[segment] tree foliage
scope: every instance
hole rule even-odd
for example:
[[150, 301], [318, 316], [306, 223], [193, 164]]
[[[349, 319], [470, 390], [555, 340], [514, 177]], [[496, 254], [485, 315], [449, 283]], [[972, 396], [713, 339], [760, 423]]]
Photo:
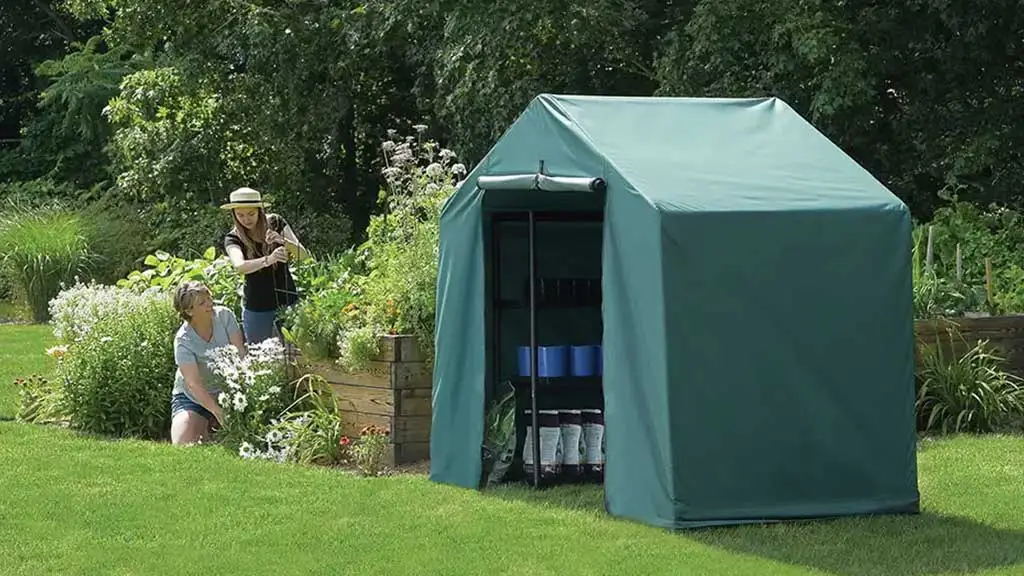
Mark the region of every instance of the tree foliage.
[[[856, 0], [597, 0], [476, 2], [456, 0], [374, 2], [306, 0], [14, 0], [15, 10], [0, 14], [5, 71], [0, 96], [7, 103], [3, 137], [25, 138], [17, 149], [0, 152], [0, 180], [50, 177], [81, 188], [98, 187], [123, 200], [199, 213], [221, 201], [230, 189], [243, 184], [266, 190], [286, 212], [312, 226], [345, 231], [323, 242], [348, 242], [349, 218], [356, 233], [364, 230], [375, 207], [383, 159], [379, 144], [391, 127], [406, 132], [420, 122], [432, 126], [432, 135], [472, 164], [477, 162], [537, 93], [756, 97], [777, 95], [787, 101], [926, 218], [953, 195], [969, 202], [1020, 205], [1023, 176], [1024, 113], [1016, 104], [1024, 89], [1024, 14], [1013, 0], [915, 0], [886, 4]], [[347, 218], [334, 224], [323, 219], [337, 213]], [[166, 238], [187, 241], [168, 231]]]

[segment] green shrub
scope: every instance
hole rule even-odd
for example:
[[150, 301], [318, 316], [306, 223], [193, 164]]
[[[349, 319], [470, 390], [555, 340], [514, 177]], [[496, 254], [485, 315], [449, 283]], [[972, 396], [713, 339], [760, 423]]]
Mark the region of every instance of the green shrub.
[[303, 355], [313, 360], [338, 358], [338, 341], [346, 326], [346, 317], [345, 309], [354, 301], [354, 297], [346, 288], [335, 287], [308, 294], [288, 312], [286, 319], [286, 336], [302, 351]]
[[947, 433], [967, 432], [982, 433], [997, 431], [1010, 425], [1024, 416], [1024, 386], [1019, 378], [1005, 371], [1005, 360], [985, 341], [980, 341], [961, 354], [956, 351], [965, 347], [965, 340], [954, 330], [949, 330], [949, 341], [944, 342], [938, 336], [935, 343], [923, 345], [921, 351], [921, 365], [918, 372], [918, 389], [916, 405], [920, 427], [924, 431]]
[[184, 200], [175, 199], [155, 203], [146, 210], [143, 217], [148, 228], [153, 231], [150, 251], [154, 252], [160, 250], [173, 253], [187, 259], [198, 258], [211, 246], [221, 247], [224, 234], [229, 231], [231, 224], [230, 216], [214, 204], [199, 204]]
[[148, 253], [149, 246], [152, 242], [152, 231], [140, 216], [139, 211], [128, 205], [124, 205], [108, 200], [102, 200], [91, 203], [78, 212], [88, 224], [88, 231], [90, 238], [89, 246], [94, 258], [89, 279], [106, 284], [112, 284], [124, 277], [141, 265], [143, 257]]
[[329, 259], [325, 261], [306, 260], [293, 267], [298, 290], [302, 296], [299, 302], [286, 313], [284, 320], [286, 338], [298, 347], [306, 357], [315, 360], [338, 358], [338, 340], [347, 325], [348, 312], [356, 298], [353, 289], [355, 285], [351, 272], [353, 256], [349, 253], [339, 259]]
[[27, 208], [39, 208], [44, 207], [55, 201], [68, 201], [81, 195], [82, 191], [67, 183], [59, 182], [46, 178], [0, 183], [0, 200]]
[[[954, 199], [948, 205], [938, 210], [931, 223], [916, 227], [914, 251], [915, 308], [919, 317], [956, 316], [967, 310], [985, 310], [993, 314], [1024, 314], [1024, 271], [1020, 263], [1020, 254], [1024, 253], [1024, 215], [1014, 210], [997, 206], [981, 207]], [[933, 229], [934, 234], [932, 267], [930, 272], [925, 270], [924, 262], [929, 228]], [[986, 261], [990, 264], [992, 293], [990, 302], [986, 293]], [[957, 248], [959, 244], [962, 274], [957, 275]]]
[[138, 293], [125, 289], [99, 286], [76, 286], [72, 294], [56, 299], [54, 309], [59, 320], [54, 330], [67, 346], [67, 351], [58, 367], [58, 373], [63, 380], [65, 399], [71, 426], [81, 430], [105, 435], [150, 438], [166, 438], [170, 425], [170, 398], [176, 368], [173, 355], [173, 336], [180, 322], [167, 296], [157, 291]]
[[49, 302], [60, 292], [62, 285], [72, 284], [77, 277], [87, 275], [95, 259], [89, 248], [90, 230], [88, 224], [77, 214], [57, 205], [35, 208], [9, 203], [0, 220], [0, 254], [4, 255], [0, 263], [11, 284], [25, 299], [30, 308], [35, 322], [46, 322], [49, 318]]
[[368, 239], [360, 251], [367, 270], [365, 277], [352, 280], [357, 299], [339, 343], [341, 363], [351, 369], [363, 368], [376, 352], [376, 336], [382, 334], [412, 334], [428, 358], [432, 356], [439, 241], [439, 222], [442, 206], [453, 192], [455, 181], [465, 173], [465, 166], [454, 163], [455, 153], [439, 148], [435, 142], [418, 142], [413, 138], [390, 140], [384, 143], [386, 166], [383, 172], [389, 186], [381, 192], [381, 202], [386, 206], [384, 213], [372, 217], [368, 230]]
[[177, 257], [161, 251], [147, 256], [144, 260], [145, 270], [136, 270], [117, 282], [117, 286], [140, 292], [153, 288], [168, 292], [172, 291], [185, 280], [195, 280], [204, 283], [211, 291], [216, 302], [233, 310], [237, 315], [241, 315], [241, 294], [243, 279], [235, 270], [226, 256], [217, 257], [214, 247], [208, 247], [200, 258], [192, 260]]

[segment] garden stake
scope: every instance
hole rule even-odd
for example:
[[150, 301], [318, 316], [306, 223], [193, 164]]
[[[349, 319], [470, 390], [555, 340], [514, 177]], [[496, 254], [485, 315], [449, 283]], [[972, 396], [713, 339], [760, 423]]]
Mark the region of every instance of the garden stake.
[[539, 488], [541, 463], [540, 456], [540, 440], [537, 401], [537, 377], [538, 363], [537, 330], [536, 289], [535, 226], [535, 211], [529, 210], [529, 243], [530, 313], [531, 367], [530, 371], [531, 383], [530, 390], [531, 394], [532, 448], [534, 465], [533, 470], [533, 484], [535, 489]]

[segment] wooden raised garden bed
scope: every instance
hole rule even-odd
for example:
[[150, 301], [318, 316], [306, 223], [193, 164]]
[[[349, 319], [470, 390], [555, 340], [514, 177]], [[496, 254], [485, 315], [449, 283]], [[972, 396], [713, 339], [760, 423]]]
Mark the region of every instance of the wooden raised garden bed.
[[429, 458], [429, 444], [431, 421], [432, 387], [432, 370], [411, 336], [385, 336], [381, 338], [380, 353], [365, 371], [349, 372], [333, 361], [310, 361], [299, 357], [298, 366], [301, 373], [321, 376], [329, 383], [337, 396], [342, 413], [343, 434], [357, 438], [361, 429], [368, 425], [381, 426], [390, 431], [391, 451], [388, 464], [394, 466], [422, 461]]
[[1008, 364], [1008, 371], [1024, 378], [1024, 316], [995, 316], [993, 317], [967, 317], [927, 320], [919, 320], [915, 322], [915, 335], [919, 346], [940, 343], [948, 350], [951, 343], [951, 339], [947, 330], [954, 329], [952, 343], [956, 352], [962, 353], [982, 340], [986, 340], [1001, 351]]

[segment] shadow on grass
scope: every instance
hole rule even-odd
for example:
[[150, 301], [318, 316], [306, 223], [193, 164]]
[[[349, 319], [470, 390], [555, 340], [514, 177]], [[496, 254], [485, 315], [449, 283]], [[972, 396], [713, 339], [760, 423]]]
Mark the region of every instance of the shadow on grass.
[[[680, 537], [741, 554], [756, 556], [792, 565], [802, 566], [844, 576], [904, 575], [923, 576], [956, 572], [969, 573], [1017, 565], [1024, 569], [1024, 532], [991, 527], [967, 518], [924, 512], [917, 515], [902, 515], [842, 518], [714, 528], [676, 532]], [[536, 491], [522, 485], [485, 489], [484, 494], [501, 500], [526, 502], [540, 507], [569, 509], [600, 515], [605, 515], [603, 489], [598, 486], [568, 486]]]

